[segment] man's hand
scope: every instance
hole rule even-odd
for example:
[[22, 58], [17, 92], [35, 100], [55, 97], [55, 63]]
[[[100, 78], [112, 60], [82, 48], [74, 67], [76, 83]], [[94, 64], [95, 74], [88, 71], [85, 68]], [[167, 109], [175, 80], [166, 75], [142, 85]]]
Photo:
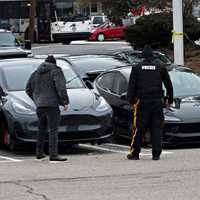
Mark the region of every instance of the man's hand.
[[172, 108], [172, 104], [169, 103], [168, 99], [166, 99], [165, 104], [166, 109], [170, 109], [171, 106]]
[[64, 111], [67, 111], [68, 109], [68, 104], [65, 104], [64, 107]]

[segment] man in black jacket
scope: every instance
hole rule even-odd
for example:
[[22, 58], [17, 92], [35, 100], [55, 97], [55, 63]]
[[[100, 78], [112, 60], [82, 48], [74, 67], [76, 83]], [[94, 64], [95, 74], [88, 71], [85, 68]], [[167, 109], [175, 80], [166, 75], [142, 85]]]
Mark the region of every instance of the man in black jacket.
[[45, 156], [43, 149], [44, 149], [45, 137], [49, 127], [50, 130], [49, 135], [49, 161], [65, 161], [68, 159], [63, 158], [58, 155], [58, 128], [60, 121], [60, 114], [59, 105], [63, 105], [66, 112], [68, 108], [69, 101], [66, 89], [66, 81], [63, 73], [61, 68], [56, 65], [56, 59], [52, 56], [48, 56], [45, 61], [45, 62], [40, 65], [37, 70], [33, 73], [28, 81], [26, 88], [26, 92], [36, 105], [37, 109], [37, 113], [39, 121], [39, 131], [37, 136], [36, 153], [36, 159], [43, 159]]
[[133, 160], [139, 160], [139, 154], [141, 150], [141, 136], [146, 132], [147, 126], [150, 127], [152, 138], [152, 160], [159, 160], [162, 149], [162, 143], [161, 126], [164, 120], [163, 107], [163, 103], [164, 93], [162, 87], [163, 82], [167, 92], [167, 97], [166, 106], [170, 106], [173, 102], [173, 89], [172, 85], [167, 69], [163, 66], [158, 66], [153, 64], [153, 55], [152, 50], [150, 46], [146, 45], [143, 50], [144, 61], [140, 64], [132, 68], [129, 83], [127, 96], [128, 100], [133, 107], [134, 116], [132, 130], [132, 140], [131, 145], [130, 152], [127, 156], [128, 159]]

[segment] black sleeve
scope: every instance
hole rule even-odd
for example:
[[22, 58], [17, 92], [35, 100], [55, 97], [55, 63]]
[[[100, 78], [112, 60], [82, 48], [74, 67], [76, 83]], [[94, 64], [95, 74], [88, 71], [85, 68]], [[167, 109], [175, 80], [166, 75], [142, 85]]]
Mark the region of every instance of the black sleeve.
[[26, 93], [32, 100], [33, 98], [34, 84], [34, 77], [35, 73], [36, 72], [32, 73], [27, 83], [26, 88]]
[[0, 85], [0, 100], [1, 98], [1, 97], [5, 95], [5, 93], [4, 93], [2, 88], [1, 87]]
[[167, 97], [170, 104], [174, 103], [173, 102], [173, 88], [171, 80], [169, 76], [169, 74], [166, 68], [162, 68], [164, 69], [162, 80], [167, 91]]
[[132, 68], [129, 80], [127, 95], [127, 99], [128, 101], [131, 105], [135, 103], [134, 100], [135, 102], [135, 94], [136, 90], [135, 92], [136, 78], [136, 67], [132, 67]]
[[58, 69], [56, 70], [54, 70], [53, 75], [53, 79], [57, 92], [58, 95], [63, 105], [65, 105], [69, 104], [69, 100], [66, 88], [66, 82], [62, 69], [58, 67]]

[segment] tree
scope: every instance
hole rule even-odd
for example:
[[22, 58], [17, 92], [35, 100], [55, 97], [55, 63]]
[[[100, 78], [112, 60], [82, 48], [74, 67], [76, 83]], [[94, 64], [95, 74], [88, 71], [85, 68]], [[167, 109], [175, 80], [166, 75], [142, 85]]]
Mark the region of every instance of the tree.
[[29, 24], [28, 35], [28, 39], [32, 42], [34, 42], [34, 35], [35, 25], [36, 9], [36, 0], [31, 0], [30, 14], [29, 19]]
[[[108, 16], [111, 20], [116, 19], [120, 19], [127, 15], [127, 14], [131, 8], [139, 6], [140, 5], [144, 5], [147, 10], [151, 8], [157, 8], [161, 10], [165, 10], [166, 8], [169, 10], [171, 9], [172, 11], [172, 0], [98, 0], [98, 1], [102, 3], [103, 9], [104, 11]], [[198, 0], [183, 0], [183, 10], [184, 16], [186, 16], [191, 15], [193, 6], [200, 1]], [[97, 2], [97, 0], [77, 0], [75, 1], [79, 2], [79, 5], [89, 5], [89, 3], [93, 2]]]

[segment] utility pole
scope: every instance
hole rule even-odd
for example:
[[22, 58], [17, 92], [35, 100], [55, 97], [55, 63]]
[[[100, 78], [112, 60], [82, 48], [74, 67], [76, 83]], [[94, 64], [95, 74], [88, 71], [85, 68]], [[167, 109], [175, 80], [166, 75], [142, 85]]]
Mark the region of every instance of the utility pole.
[[184, 38], [183, 29], [183, 7], [182, 0], [173, 0], [173, 34], [174, 50], [174, 63], [178, 65], [184, 65], [184, 49], [183, 36]]
[[35, 24], [36, 10], [36, 0], [31, 0], [30, 14], [29, 21], [29, 28], [28, 37], [32, 44], [34, 41]]

